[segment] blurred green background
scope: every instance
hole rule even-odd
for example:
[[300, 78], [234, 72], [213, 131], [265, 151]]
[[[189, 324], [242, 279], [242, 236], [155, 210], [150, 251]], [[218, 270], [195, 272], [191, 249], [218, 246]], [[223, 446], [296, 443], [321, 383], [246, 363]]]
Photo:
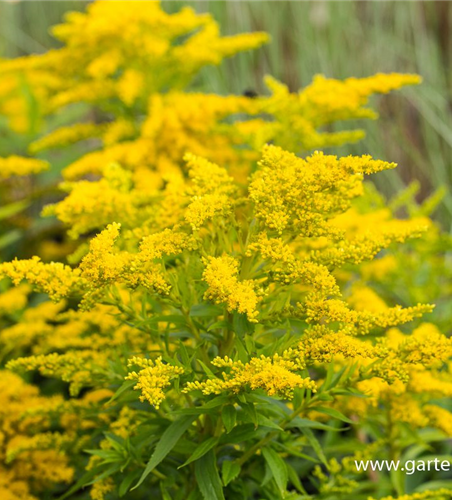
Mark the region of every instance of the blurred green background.
[[[209, 12], [219, 21], [223, 34], [260, 30], [270, 33], [272, 40], [269, 45], [257, 51], [238, 55], [218, 68], [209, 68], [203, 71], [195, 86], [205, 91], [223, 93], [241, 93], [248, 90], [264, 93], [262, 78], [267, 72], [289, 85], [291, 91], [307, 85], [315, 74], [322, 73], [329, 77], [341, 78], [372, 75], [377, 72], [413, 72], [422, 75], [424, 84], [377, 99], [380, 118], [377, 122], [360, 123], [367, 132], [367, 138], [357, 145], [339, 148], [338, 153], [371, 154], [378, 158], [399, 162], [399, 168], [375, 177], [378, 187], [388, 196], [393, 196], [405, 186], [415, 181], [419, 182], [418, 200], [424, 200], [440, 186], [446, 186], [448, 191], [435, 214], [445, 230], [452, 231], [452, 195], [450, 191], [452, 175], [452, 105], [451, 101], [452, 25], [452, 3], [431, 1], [398, 2], [386, 1], [319, 1], [293, 2], [282, 1], [198, 2], [162, 1], [165, 10], [172, 12], [187, 4], [199, 12]], [[42, 52], [58, 45], [49, 33], [49, 27], [59, 22], [68, 10], [84, 10], [87, 1], [45, 1], [0, 2], [0, 56], [8, 58], [26, 54]]]

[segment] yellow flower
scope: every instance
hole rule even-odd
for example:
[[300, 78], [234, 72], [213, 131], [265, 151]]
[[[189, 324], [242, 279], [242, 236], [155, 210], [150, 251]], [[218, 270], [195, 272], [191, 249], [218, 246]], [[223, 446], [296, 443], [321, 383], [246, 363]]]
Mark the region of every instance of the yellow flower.
[[452, 416], [451, 412], [445, 409], [435, 405], [426, 405], [423, 409], [426, 415], [430, 422], [430, 425], [443, 431], [448, 437], [452, 437]]
[[16, 175], [23, 176], [38, 173], [49, 168], [49, 163], [43, 160], [33, 158], [29, 158], [14, 155], [4, 158], [0, 158], [0, 179], [4, 179]]
[[254, 174], [249, 187], [250, 198], [254, 202], [256, 215], [266, 227], [279, 233], [291, 230], [308, 237], [331, 235], [336, 233], [332, 227], [328, 225], [328, 219], [348, 209], [353, 198], [360, 194], [359, 188], [362, 181], [362, 174], [368, 174], [395, 167], [395, 164], [372, 160], [370, 156], [338, 158], [334, 156], [328, 156], [318, 152], [304, 160], [275, 146], [268, 146], [263, 149], [259, 170]]
[[57, 301], [70, 295], [73, 291], [78, 290], [81, 284], [80, 271], [72, 269], [64, 264], [52, 262], [48, 264], [42, 263], [39, 257], [36, 256], [28, 260], [18, 260], [16, 259], [11, 262], [0, 263], [0, 277], [5, 276], [11, 279], [14, 284], [18, 285], [22, 280], [26, 280], [38, 290], [48, 294], [51, 299]]
[[204, 299], [211, 300], [217, 304], [225, 303], [229, 312], [236, 311], [240, 313], [245, 314], [250, 322], [257, 322], [257, 317], [259, 313], [257, 307], [260, 300], [259, 295], [255, 292], [256, 285], [253, 281], [249, 280], [240, 281], [237, 277], [239, 270], [239, 264], [237, 260], [230, 256], [226, 255], [221, 257], [209, 257], [203, 260], [206, 267], [203, 273], [203, 280], [208, 284], [208, 288], [204, 295]]
[[0, 294], [0, 314], [10, 314], [25, 308], [27, 304], [28, 300], [28, 296], [31, 291], [31, 287], [25, 284], [23, 284], [7, 290]]
[[134, 357], [129, 360], [128, 367], [137, 366], [141, 368], [138, 372], [132, 371], [127, 375], [126, 380], [135, 380], [138, 382], [133, 388], [141, 391], [140, 401], [147, 401], [158, 409], [161, 403], [166, 398], [163, 390], [170, 385], [170, 381], [175, 378], [184, 373], [184, 369], [180, 367], [167, 364], [162, 362], [162, 358], [159, 356], [155, 361], [143, 358]]
[[295, 372], [303, 369], [303, 363], [290, 359], [292, 353], [288, 352], [280, 356], [276, 355], [270, 358], [264, 356], [253, 358], [246, 364], [239, 361], [234, 361], [227, 357], [223, 358], [215, 358], [211, 363], [217, 367], [230, 369], [229, 373], [223, 372], [223, 379], [217, 378], [211, 378], [202, 382], [188, 382], [183, 392], [189, 392], [195, 390], [200, 390], [206, 395], [227, 392], [238, 393], [248, 388], [252, 390], [263, 389], [271, 396], [276, 395], [291, 399], [295, 388], [304, 388], [316, 391], [316, 383], [308, 378], [303, 378]]

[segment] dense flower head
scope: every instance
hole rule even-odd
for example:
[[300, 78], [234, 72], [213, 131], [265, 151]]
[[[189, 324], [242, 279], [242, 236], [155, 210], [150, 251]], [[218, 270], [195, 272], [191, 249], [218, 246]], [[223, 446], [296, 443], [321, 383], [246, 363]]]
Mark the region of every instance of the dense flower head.
[[140, 401], [147, 401], [158, 409], [165, 397], [163, 389], [169, 386], [171, 379], [175, 378], [185, 372], [183, 368], [163, 363], [161, 356], [154, 361], [143, 358], [135, 357], [129, 360], [129, 366], [137, 366], [141, 368], [138, 373], [134, 371], [130, 372], [126, 378], [129, 380], [135, 380], [138, 382], [133, 388], [141, 391]]
[[239, 361], [234, 361], [228, 357], [222, 358], [216, 358], [211, 362], [216, 368], [229, 368], [229, 373], [223, 372], [222, 378], [211, 378], [204, 382], [188, 383], [185, 391], [201, 390], [204, 395], [219, 394], [230, 391], [235, 394], [248, 388], [253, 390], [262, 389], [270, 396], [279, 395], [288, 398], [292, 398], [294, 389], [299, 388], [309, 389], [315, 392], [316, 388], [316, 383], [308, 378], [303, 378], [295, 373], [304, 367], [297, 362], [291, 359], [289, 353], [284, 353], [282, 357], [277, 355], [272, 358], [265, 357], [253, 358], [246, 364]]
[[15, 175], [23, 176], [38, 173], [49, 168], [49, 163], [43, 160], [32, 158], [21, 157], [14, 155], [4, 158], [0, 158], [0, 180]]
[[206, 266], [203, 275], [203, 279], [208, 284], [208, 288], [204, 296], [206, 299], [211, 300], [216, 303], [226, 303], [229, 311], [236, 311], [246, 314], [249, 321], [254, 322], [258, 313], [256, 309], [258, 303], [260, 299], [255, 290], [256, 284], [249, 280], [240, 281], [237, 277], [238, 271], [238, 263], [233, 257], [225, 255], [220, 257], [210, 257], [204, 261]]
[[29, 260], [5, 262], [0, 264], [0, 276], [10, 278], [13, 283], [17, 286], [23, 280], [27, 280], [30, 284], [34, 285], [37, 289], [46, 293], [54, 300], [58, 300], [69, 295], [78, 285], [80, 281], [80, 275], [78, 271], [73, 271], [70, 267], [58, 262], [53, 262], [48, 264], [41, 262], [40, 258], [36, 256]]
[[395, 164], [373, 160], [370, 156], [338, 158], [318, 152], [304, 160], [275, 146], [268, 146], [264, 148], [259, 170], [253, 177], [250, 187], [250, 196], [255, 204], [257, 217], [262, 220], [266, 227], [279, 233], [291, 230], [308, 237], [330, 235], [335, 231], [328, 226], [328, 219], [347, 210], [350, 206], [350, 201], [361, 193], [362, 174], [368, 174], [395, 167]]

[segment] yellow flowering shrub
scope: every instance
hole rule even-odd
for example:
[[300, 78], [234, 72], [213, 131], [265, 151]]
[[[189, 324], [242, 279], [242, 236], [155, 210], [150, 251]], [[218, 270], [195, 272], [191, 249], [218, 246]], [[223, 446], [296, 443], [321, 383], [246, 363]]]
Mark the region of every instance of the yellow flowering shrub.
[[[0, 190], [8, 194], [7, 224], [19, 228], [25, 207], [13, 188], [15, 180], [54, 167], [49, 149], [62, 148], [74, 151], [62, 169], [61, 198], [42, 191], [43, 215], [57, 219], [69, 236], [52, 255], [48, 239], [33, 246], [51, 252], [0, 261], [0, 498], [8, 500], [150, 498], [204, 500], [267, 498], [338, 500], [451, 498], [446, 482], [432, 476], [425, 480], [438, 487], [417, 491], [383, 470], [376, 475], [356, 470], [353, 461], [380, 457], [404, 460], [446, 450], [451, 431], [452, 342], [448, 336], [447, 294], [451, 289], [451, 271], [445, 255], [452, 243], [429, 217], [439, 195], [418, 206], [411, 188], [396, 200], [383, 200], [366, 178], [397, 165], [365, 155], [340, 157], [315, 150], [362, 139], [362, 130], [334, 131], [336, 121], [377, 118], [368, 104], [370, 96], [420, 82], [416, 75], [386, 74], [341, 81], [317, 76], [309, 86], [292, 94], [284, 84], [267, 77], [268, 95], [254, 98], [195, 93], [189, 85], [201, 68], [268, 41], [264, 33], [221, 37], [215, 20], [186, 8], [170, 16], [155, 2], [95, 2], [88, 5], [86, 13], [72, 13], [53, 31], [63, 47], [44, 54], [0, 62], [0, 111], [14, 131], [35, 137], [26, 149], [0, 159]], [[84, 118], [51, 130], [52, 117], [74, 105]], [[27, 122], [24, 80], [38, 105], [37, 124]], [[22, 246], [17, 256], [29, 255], [28, 247]]]

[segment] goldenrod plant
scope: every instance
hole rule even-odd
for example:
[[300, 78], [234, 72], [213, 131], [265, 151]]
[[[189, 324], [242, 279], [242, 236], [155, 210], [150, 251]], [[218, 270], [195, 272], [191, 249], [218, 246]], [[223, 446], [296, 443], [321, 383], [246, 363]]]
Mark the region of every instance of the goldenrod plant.
[[[416, 185], [393, 200], [384, 200], [365, 179], [397, 165], [367, 155], [338, 157], [317, 149], [362, 139], [363, 131], [334, 132], [335, 121], [377, 117], [367, 105], [370, 96], [420, 82], [418, 75], [384, 74], [342, 81], [317, 76], [310, 86], [292, 94], [285, 85], [267, 77], [268, 97], [222, 96], [191, 91], [191, 83], [200, 68], [267, 42], [265, 33], [220, 37], [217, 22], [188, 8], [168, 16], [156, 2], [99, 2], [88, 5], [86, 13], [72, 13], [54, 31], [63, 47], [44, 54], [0, 62], [0, 111], [18, 135], [31, 129], [27, 107], [33, 95], [35, 131], [26, 153], [18, 151], [0, 160], [1, 190], [22, 203], [13, 180], [54, 168], [39, 152], [84, 142], [64, 167], [61, 198], [42, 192], [43, 215], [57, 218], [69, 235], [50, 260], [47, 253], [0, 262], [0, 363], [0, 496], [2, 500], [156, 498], [202, 500], [298, 499], [327, 500], [403, 499], [451, 499], [452, 487], [438, 472], [426, 473], [416, 485], [406, 482], [402, 472], [357, 470], [355, 461], [369, 459], [405, 460], [447, 454], [452, 428], [447, 398], [452, 394], [452, 343], [448, 336], [450, 274], [446, 254], [452, 243], [429, 217], [442, 193], [419, 205], [414, 200]], [[84, 102], [82, 118], [49, 131], [60, 112]], [[10, 226], [21, 223], [20, 209], [4, 212]], [[45, 248], [46, 241], [37, 241], [32, 248]]]

